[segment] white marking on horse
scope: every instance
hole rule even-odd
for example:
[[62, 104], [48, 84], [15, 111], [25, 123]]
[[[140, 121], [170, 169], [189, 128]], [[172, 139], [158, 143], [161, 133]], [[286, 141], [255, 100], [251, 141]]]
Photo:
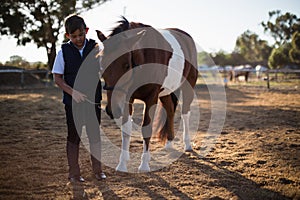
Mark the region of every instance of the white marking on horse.
[[122, 134], [122, 144], [118, 167], [117, 165], [116, 170], [118, 171], [127, 172], [127, 163], [130, 159], [129, 151], [130, 143], [130, 139], [132, 131], [132, 118], [129, 114], [128, 119], [128, 121], [121, 126]]
[[173, 51], [172, 57], [170, 58], [168, 66], [168, 74], [163, 83], [162, 88], [164, 88], [164, 90], [158, 95], [161, 96], [159, 97], [168, 95], [172, 92], [173, 92], [180, 87], [181, 83], [184, 66], [185, 59], [184, 54], [179, 43], [175, 37], [173, 36], [169, 30], [159, 30], [159, 31], [169, 44], [170, 44]]
[[189, 125], [190, 114], [190, 110], [187, 114], [182, 114], [181, 117], [183, 121], [183, 140], [185, 145], [184, 148], [185, 151], [192, 151], [192, 148], [190, 142]]

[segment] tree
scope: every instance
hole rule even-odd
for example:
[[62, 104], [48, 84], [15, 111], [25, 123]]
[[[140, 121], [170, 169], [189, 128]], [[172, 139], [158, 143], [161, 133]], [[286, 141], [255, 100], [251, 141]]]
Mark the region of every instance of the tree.
[[292, 36], [296, 31], [300, 32], [300, 19], [295, 15], [288, 12], [282, 15], [280, 10], [275, 10], [277, 11], [273, 11], [269, 12], [269, 20], [266, 22], [260, 22], [263, 27], [265, 32], [269, 32], [272, 37], [274, 38], [275, 42], [275, 46], [278, 47], [289, 42], [290, 42]]
[[233, 51], [230, 56], [230, 65], [236, 66], [238, 65], [247, 64], [247, 61], [245, 59], [240, 53]]
[[45, 47], [47, 52], [48, 64], [49, 69], [53, 69], [52, 68], [56, 54], [56, 43], [58, 40], [59, 31], [63, 26], [64, 18], [70, 14], [75, 13], [81, 13], [109, 0], [36, 0], [18, 0], [20, 1], [3, 0], [0, 5], [0, 35], [11, 35], [15, 37], [18, 45], [24, 45], [29, 42], [33, 41], [38, 47]]
[[291, 48], [291, 44], [289, 43], [288, 43], [284, 45], [279, 46], [281, 47], [275, 48], [273, 49], [271, 54], [269, 58], [268, 64], [270, 68], [274, 69], [278, 69], [289, 63], [290, 63], [289, 54], [289, 52]]
[[272, 48], [268, 45], [267, 41], [259, 39], [258, 35], [248, 30], [238, 37], [236, 41], [235, 52], [240, 53], [244, 58], [246, 62], [251, 63], [267, 63], [269, 55], [270, 55]]
[[292, 41], [291, 43], [292, 47], [289, 52], [289, 57], [291, 61], [297, 64], [300, 64], [300, 32], [295, 32], [292, 37]]
[[10, 60], [5, 63], [5, 65], [20, 67], [25, 68], [29, 68], [30, 64], [22, 57], [17, 55], [12, 55], [14, 56], [10, 56]]
[[214, 65], [213, 61], [210, 56], [209, 53], [208, 53], [204, 51], [200, 52], [198, 52], [197, 57], [198, 65], [201, 65], [199, 66], [203, 65], [210, 66]]
[[220, 51], [211, 55], [211, 56], [213, 60], [216, 65], [223, 66], [223, 67], [230, 64], [230, 54], [227, 53], [221, 50]]

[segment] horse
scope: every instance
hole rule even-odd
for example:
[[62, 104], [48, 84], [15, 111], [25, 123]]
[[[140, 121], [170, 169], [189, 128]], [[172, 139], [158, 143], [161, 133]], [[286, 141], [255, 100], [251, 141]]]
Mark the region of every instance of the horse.
[[174, 138], [174, 118], [175, 112], [178, 102], [178, 94], [182, 91], [182, 106], [181, 115], [183, 122], [183, 138], [185, 151], [192, 151], [189, 133], [189, 126], [190, 106], [193, 100], [195, 87], [198, 75], [197, 64], [197, 53], [194, 41], [188, 33], [176, 28], [156, 29], [149, 25], [137, 22], [130, 22], [123, 16], [117, 26], [111, 30], [110, 35], [106, 36], [100, 31], [96, 30], [98, 38], [103, 44], [100, 61], [102, 77], [105, 83], [103, 89], [107, 91], [107, 104], [105, 109], [107, 114], [113, 119], [121, 118], [122, 122], [121, 129], [122, 143], [119, 161], [116, 171], [127, 172], [127, 164], [130, 158], [129, 153], [130, 140], [132, 128], [132, 123], [133, 105], [135, 99], [141, 100], [145, 104], [142, 123], [143, 151], [141, 158], [141, 163], [138, 168], [138, 172], [149, 172], [150, 168], [149, 163], [151, 158], [149, 145], [152, 135], [157, 134], [161, 142], [165, 145], [165, 149], [172, 149], [172, 142]]
[[244, 76], [246, 82], [248, 82], [249, 75], [250, 73], [249, 69], [252, 69], [252, 66], [250, 65], [239, 65], [241, 66], [237, 66], [233, 68], [231, 68], [233, 69], [229, 71], [229, 80], [232, 81], [234, 80], [235, 82], [240, 76]]
[[264, 72], [265, 73], [268, 69], [268, 68], [264, 66], [260, 65], [258, 65], [255, 67], [256, 75], [257, 79], [261, 79], [261, 78]]

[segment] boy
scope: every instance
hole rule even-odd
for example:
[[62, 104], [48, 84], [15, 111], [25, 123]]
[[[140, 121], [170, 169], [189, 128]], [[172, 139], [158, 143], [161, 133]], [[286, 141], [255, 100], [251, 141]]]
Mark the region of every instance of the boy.
[[83, 125], [85, 125], [90, 147], [92, 166], [93, 171], [97, 180], [105, 179], [106, 177], [102, 171], [100, 159], [101, 159], [101, 147], [100, 130], [99, 126], [100, 122], [100, 118], [101, 84], [99, 80], [99, 73], [100, 69], [99, 62], [95, 56], [99, 50], [97, 43], [93, 40], [86, 39], [86, 34], [88, 30], [82, 17], [75, 14], [68, 16], [65, 20], [65, 24], [66, 36], [70, 41], [64, 44], [63, 43], [61, 50], [59, 51], [55, 60], [52, 72], [54, 75], [55, 82], [63, 91], [63, 102], [65, 106], [66, 117], [68, 132], [66, 149], [69, 168], [69, 182], [84, 182], [84, 180], [81, 176], [78, 160], [79, 152], [80, 137]]

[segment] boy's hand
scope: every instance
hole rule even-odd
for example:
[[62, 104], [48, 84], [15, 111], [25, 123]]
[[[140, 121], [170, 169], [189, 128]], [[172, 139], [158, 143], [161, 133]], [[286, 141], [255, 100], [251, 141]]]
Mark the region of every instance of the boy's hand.
[[86, 95], [76, 90], [73, 90], [72, 94], [72, 98], [74, 99], [76, 103], [80, 103], [85, 101], [87, 97]]

